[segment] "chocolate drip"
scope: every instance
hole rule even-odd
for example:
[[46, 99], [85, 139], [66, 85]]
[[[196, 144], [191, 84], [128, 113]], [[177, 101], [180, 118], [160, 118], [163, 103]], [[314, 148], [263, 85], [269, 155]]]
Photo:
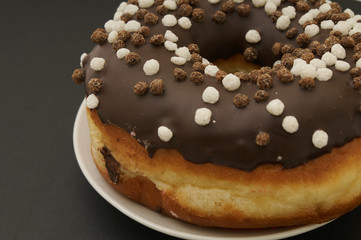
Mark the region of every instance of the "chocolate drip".
[[[293, 168], [323, 154], [331, 151], [333, 147], [339, 147], [361, 135], [360, 92], [352, 88], [352, 78], [349, 73], [342, 73], [331, 67], [334, 74], [331, 80], [327, 82], [316, 81], [314, 90], [304, 90], [298, 84], [298, 77], [291, 83], [283, 84], [273, 74], [273, 88], [267, 91], [270, 95], [267, 102], [256, 103], [252, 98], [247, 107], [240, 109], [233, 106], [233, 99], [237, 92], [251, 97], [258, 89], [255, 84], [245, 83], [235, 92], [229, 92], [214, 78], [206, 76], [202, 84], [196, 85], [188, 80], [179, 82], [174, 79], [173, 71], [177, 66], [170, 62], [170, 58], [175, 54], [162, 47], [151, 45], [147, 37], [147, 43], [139, 47], [133, 46], [129, 41], [125, 47], [141, 56], [141, 61], [133, 66], [128, 66], [124, 60], [119, 60], [110, 44], [97, 45], [83, 62], [86, 70], [86, 83], [95, 78], [103, 79], [104, 87], [98, 95], [100, 102], [98, 113], [103, 123], [111, 123], [136, 134], [136, 138], [145, 143], [150, 154], [161, 148], [177, 149], [188, 160], [195, 163], [204, 163], [209, 162], [219, 165], [228, 166], [250, 171], [259, 165], [269, 163], [281, 164], [286, 168]], [[271, 51], [273, 43], [279, 42], [297, 45], [296, 41], [287, 38], [285, 32], [280, 32], [262, 8], [253, 8], [248, 17], [241, 17], [235, 12], [227, 15], [224, 24], [217, 24], [212, 21], [213, 14], [220, 8], [220, 4], [213, 5], [200, 0], [199, 7], [204, 9], [206, 14], [205, 21], [201, 23], [193, 21], [191, 29], [185, 30], [177, 26], [166, 28], [160, 23], [150, 26], [151, 35], [164, 34], [168, 28], [179, 36], [178, 47], [186, 46], [191, 43], [198, 43], [202, 56], [212, 61], [220, 57], [224, 58], [243, 51], [249, 47], [255, 47], [259, 53], [258, 63], [263, 66], [272, 66], [277, 59]], [[133, 87], [139, 80], [149, 83], [156, 78], [164, 79], [165, 94], [158, 96], [147, 94], [140, 96], [133, 93]], [[213, 113], [211, 124], [201, 127], [194, 122], [194, 114], [197, 108], [208, 107]], [[282, 100], [286, 107], [284, 113], [279, 117], [272, 116], [265, 109], [268, 101], [277, 98]], [[203, 102], [201, 98], [203, 90], [209, 86], [214, 86], [220, 93], [220, 101], [212, 105]], [[299, 131], [291, 135], [282, 129], [282, 118], [289, 115], [296, 116], [300, 126]], [[328, 145], [322, 149], [314, 147], [311, 140], [314, 132], [319, 129], [326, 131], [329, 136]], [[160, 62], [160, 71], [154, 76], [146, 76], [143, 71], [143, 66], [146, 61], [153, 58]], [[163, 125], [173, 130], [174, 136], [169, 143], [161, 142], [157, 135], [157, 128]], [[243, 39], [249, 29], [257, 29], [263, 38], [259, 44], [249, 44]], [[106, 61], [105, 68], [100, 72], [92, 71], [89, 65], [92, 57], [103, 57]], [[258, 146], [255, 142], [255, 138], [259, 132], [267, 132], [271, 138], [270, 144], [265, 147]], [[328, 37], [329, 31], [321, 30], [320, 34], [311, 40], [322, 41]], [[352, 49], [347, 49], [347, 60], [353, 68], [355, 64], [352, 58]], [[192, 63], [188, 62], [182, 67], [189, 75], [192, 71]], [[303, 33], [302, 27], [297, 23], [300, 13], [289, 28], [296, 27]], [[156, 13], [155, 6], [147, 11]], [[282, 3], [281, 8], [290, 3]], [[86, 92], [91, 94], [86, 84]]]

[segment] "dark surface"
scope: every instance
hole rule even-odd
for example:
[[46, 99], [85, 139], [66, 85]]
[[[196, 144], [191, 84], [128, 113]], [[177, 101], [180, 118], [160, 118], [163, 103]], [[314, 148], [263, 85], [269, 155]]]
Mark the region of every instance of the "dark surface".
[[[74, 68], [78, 67], [80, 54], [90, 51], [93, 45], [88, 37], [96, 27], [101, 27], [105, 21], [111, 18], [119, 2], [83, 1], [11, 1], [1, 2], [0, 7], [1, 44], [0, 63], [0, 100], [1, 104], [0, 123], [0, 239], [171, 239], [175, 239], [149, 229], [128, 218], [105, 201], [88, 183], [77, 165], [72, 144], [72, 133], [75, 116], [83, 97], [83, 88], [72, 83], [70, 77]], [[324, 227], [289, 240], [338, 239], [361, 239], [361, 207]], [[361, 10], [361, 4], [342, 1], [343, 6]]]

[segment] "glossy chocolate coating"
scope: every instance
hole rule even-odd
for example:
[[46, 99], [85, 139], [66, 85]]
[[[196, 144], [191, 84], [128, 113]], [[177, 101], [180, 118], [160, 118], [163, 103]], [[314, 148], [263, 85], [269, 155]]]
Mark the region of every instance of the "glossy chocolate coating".
[[[295, 167], [323, 154], [331, 151], [333, 147], [341, 146], [361, 135], [361, 117], [360, 110], [361, 96], [359, 91], [353, 89], [352, 78], [348, 72], [339, 72], [332, 66], [333, 76], [329, 82], [316, 81], [316, 87], [312, 90], [304, 90], [298, 84], [298, 76], [292, 83], [286, 84], [282, 83], [273, 74], [273, 88], [268, 91], [270, 95], [269, 100], [263, 103], [257, 103], [251, 98], [258, 89], [255, 84], [245, 83], [236, 91], [229, 92], [214, 78], [207, 76], [202, 84], [196, 85], [189, 81], [189, 77], [192, 71], [192, 62], [187, 62], [182, 68], [188, 73], [188, 80], [181, 82], [174, 80], [173, 71], [177, 66], [170, 62], [170, 58], [176, 55], [162, 47], [157, 47], [150, 44], [147, 37], [147, 44], [137, 48], [127, 41], [126, 48], [141, 55], [141, 60], [136, 66], [128, 66], [123, 59], [119, 60], [110, 44], [97, 45], [83, 61], [86, 72], [86, 83], [94, 77], [102, 79], [105, 87], [98, 95], [100, 104], [97, 110], [102, 122], [115, 124], [129, 132], [134, 132], [141, 143], [145, 144], [151, 156], [158, 148], [176, 149], [189, 161], [196, 163], [212, 163], [250, 171], [261, 164], [272, 163], [282, 164], [285, 168]], [[202, 56], [212, 61], [221, 57], [228, 57], [250, 46], [255, 47], [259, 52], [259, 64], [263, 66], [272, 66], [277, 59], [270, 49], [275, 42], [290, 43], [297, 47], [296, 41], [287, 39], [285, 32], [277, 31], [276, 26], [262, 8], [253, 7], [251, 1], [245, 1], [252, 6], [251, 14], [247, 17], [241, 17], [235, 12], [228, 14], [224, 24], [216, 24], [211, 19], [214, 13], [221, 8], [221, 4], [211, 5], [207, 0], [201, 0], [199, 6], [205, 10], [206, 18], [203, 23], [192, 22], [192, 28], [186, 31], [178, 26], [167, 28], [161, 24], [161, 15], [157, 25], [150, 27], [151, 35], [164, 34], [168, 28], [179, 36], [178, 47], [186, 46], [191, 43], [198, 43]], [[133, 93], [133, 87], [139, 81], [151, 82], [154, 78], [162, 78], [165, 83], [165, 93], [159, 97], [148, 94], [139, 97]], [[195, 123], [194, 116], [196, 109], [205, 107], [212, 111], [212, 122], [206, 126], [200, 126]], [[209, 86], [214, 86], [220, 93], [220, 101], [213, 105], [204, 103], [201, 97], [204, 89]], [[266, 111], [266, 105], [271, 99], [281, 99], [286, 106], [282, 116], [276, 117]], [[321, 149], [314, 147], [312, 141], [312, 134], [319, 129], [323, 130], [329, 134], [328, 145]], [[300, 126], [298, 132], [291, 134], [282, 129], [282, 119], [289, 115], [296, 116]], [[143, 69], [144, 62], [153, 58], [160, 62], [160, 70], [155, 76], [145, 76]], [[245, 109], [238, 109], [233, 104], [233, 97], [238, 93], [248, 95], [251, 101]], [[245, 35], [249, 29], [257, 29], [263, 38], [259, 44], [250, 44], [245, 41]], [[172, 130], [174, 135], [168, 143], [162, 142], [157, 135], [158, 126], [166, 126]], [[269, 133], [272, 141], [265, 148], [255, 145], [255, 138], [260, 131]], [[100, 72], [93, 71], [89, 65], [92, 57], [103, 57], [106, 61], [105, 68]], [[311, 40], [324, 40], [330, 33], [322, 29], [321, 33]], [[355, 67], [355, 63], [352, 59], [352, 49], [347, 49], [347, 61], [351, 64], [351, 68]], [[297, 20], [300, 16], [299, 12], [290, 27], [297, 27], [300, 33], [303, 31]], [[147, 10], [155, 13], [155, 6]], [[283, 2], [279, 9], [289, 4]], [[86, 94], [91, 93], [86, 84]], [[169, 11], [178, 17], [176, 11]]]

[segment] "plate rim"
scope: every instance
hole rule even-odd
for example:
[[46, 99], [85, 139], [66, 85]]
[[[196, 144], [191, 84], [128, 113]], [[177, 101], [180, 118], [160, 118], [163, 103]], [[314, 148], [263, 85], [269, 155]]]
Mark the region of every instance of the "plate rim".
[[[141, 216], [140, 216], [118, 202], [106, 191], [97, 183], [94, 176], [91, 175], [86, 166], [86, 161], [83, 161], [81, 149], [81, 143], [80, 138], [85, 137], [80, 135], [80, 129], [82, 127], [82, 121], [85, 121], [86, 128], [88, 128], [88, 124], [86, 120], [86, 116], [85, 112], [86, 108], [86, 101], [84, 98], [77, 112], [73, 129], [73, 145], [76, 158], [79, 166], [83, 174], [87, 180], [100, 196], [101, 196], [109, 203], [128, 217], [141, 224], [156, 231], [175, 237], [186, 239], [199, 240], [219, 240], [223, 239], [242, 240], [272, 240], [288, 238], [308, 232], [328, 224], [329, 222], [318, 224], [314, 224], [287, 229], [283, 231], [270, 233], [266, 235], [252, 236], [248, 236], [244, 237], [240, 236], [209, 236], [203, 235], [203, 236], [193, 233], [188, 233], [173, 229], [151, 221]], [[189, 224], [178, 220], [167, 217], [170, 220], [180, 222], [179, 224]], [[123, 196], [119, 193], [117, 193], [126, 199], [123, 200], [133, 202], [133, 201]], [[202, 228], [204, 227], [190, 225], [194, 228]], [[149, 209], [136, 203], [136, 204], [149, 210]], [[219, 229], [219, 231], [226, 231], [223, 229]], [[101, 175], [98, 175], [105, 181]], [[90, 151], [90, 143], [89, 145], [89, 153]], [[252, 231], [257, 232], [257, 229]], [[90, 142], [90, 138], [88, 142]]]

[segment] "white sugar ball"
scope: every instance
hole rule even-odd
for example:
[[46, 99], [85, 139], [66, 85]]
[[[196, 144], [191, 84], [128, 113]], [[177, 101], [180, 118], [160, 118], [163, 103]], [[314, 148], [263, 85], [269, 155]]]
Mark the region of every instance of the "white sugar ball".
[[207, 108], [198, 108], [195, 113], [195, 117], [194, 119], [197, 124], [201, 126], [204, 126], [210, 123], [212, 115], [212, 111]]
[[171, 62], [177, 65], [184, 65], [187, 61], [186, 59], [182, 57], [178, 57], [174, 56], [175, 57], [171, 57]]
[[346, 58], [346, 51], [342, 45], [340, 44], [335, 44], [331, 49], [331, 53], [337, 57], [338, 59], [342, 59]]
[[310, 37], [313, 37], [317, 35], [318, 33], [319, 35], [320, 30], [318, 25], [314, 24], [309, 24], [311, 25], [306, 26], [305, 31], [306, 34], [310, 35]]
[[335, 25], [333, 21], [331, 20], [325, 20], [321, 22], [321, 29], [329, 30], [334, 28]]
[[108, 34], [108, 42], [111, 43], [113, 43], [116, 39], [117, 41], [118, 36], [118, 32], [114, 30], [112, 31]]
[[96, 57], [91, 60], [90, 65], [91, 69], [93, 69], [95, 71], [100, 71], [104, 69], [105, 61], [105, 59], [97, 57]]
[[134, 15], [139, 9], [140, 8], [136, 5], [132, 4], [128, 4], [125, 8], [123, 12], [124, 13], [129, 13], [130, 15]]
[[155, 1], [153, 0], [138, 0], [139, 7], [144, 8], [148, 8], [152, 6], [153, 6], [153, 5]]
[[83, 69], [83, 62], [85, 58], [87, 55], [87, 53], [83, 53], [80, 57], [80, 65]]
[[233, 0], [234, 3], [243, 3], [245, 1], [243, 0]]
[[337, 23], [333, 28], [334, 31], [338, 31], [342, 33], [342, 35], [348, 35], [350, 30], [351, 30], [351, 26], [347, 23], [345, 21], [341, 21]]
[[124, 2], [120, 3], [120, 4], [117, 9], [117, 12], [123, 12], [127, 5], [128, 5], [127, 2]]
[[125, 28], [124, 29], [129, 32], [135, 32], [139, 30], [141, 26], [141, 25], [138, 21], [132, 20], [128, 21], [125, 25]]
[[308, 14], [311, 14], [313, 18], [316, 18], [317, 17], [319, 13], [322, 13], [317, 9], [312, 9], [308, 11]]
[[175, 10], [177, 9], [177, 5], [175, 1], [173, 0], [165, 0], [163, 3], [163, 4], [167, 9], [171, 10]]
[[293, 133], [297, 132], [299, 128], [299, 124], [297, 119], [293, 116], [286, 116], [283, 120], [282, 125], [283, 129], [287, 132], [289, 133]]
[[117, 52], [116, 54], [118, 59], [122, 59], [131, 52], [130, 51], [130, 50], [126, 48], [120, 48]]
[[348, 8], [344, 10], [344, 12], [349, 14], [352, 19], [355, 15], [355, 14], [351, 9]]
[[266, 109], [270, 114], [275, 116], [279, 116], [283, 113], [285, 106], [283, 102], [279, 99], [274, 99], [267, 104]]
[[301, 59], [296, 59], [294, 62], [294, 64], [291, 70], [291, 73], [296, 76], [300, 76], [302, 71], [303, 71], [304, 67], [308, 65], [307, 64], [306, 61], [305, 61]]
[[320, 12], [322, 13], [326, 13], [330, 10], [332, 9], [331, 5], [327, 3], [322, 4], [319, 8]]
[[[209, 60], [206, 59], [206, 58], [202, 58], [202, 64], [204, 64], [204, 65], [209, 65], [210, 63]], [[217, 68], [218, 69], [218, 68]], [[218, 71], [218, 70], [217, 70]]]
[[356, 63], [356, 67], [361, 67], [361, 59], [359, 59]]
[[249, 30], [246, 34], [245, 38], [247, 42], [252, 43], [257, 43], [261, 41], [261, 37], [260, 33], [256, 30], [252, 29], [253, 30]]
[[165, 41], [164, 45], [167, 50], [169, 51], [173, 51], [177, 50], [178, 47], [177, 44], [171, 41], [167, 40], [168, 41]]
[[218, 102], [220, 96], [219, 92], [216, 88], [209, 86], [203, 92], [202, 96], [202, 100], [207, 103], [214, 104], [217, 102]]
[[164, 36], [166, 40], [172, 41], [173, 42], [177, 42], [178, 40], [178, 36], [171, 31], [169, 30], [167, 30]]
[[95, 96], [97, 95], [91, 94], [86, 98], [86, 104], [89, 109], [94, 109], [98, 107], [99, 103], [99, 101], [97, 97]]
[[120, 21], [121, 19], [122, 14], [123, 16], [123, 12], [116, 12], [113, 17], [113, 20], [116, 21]]
[[315, 147], [320, 149], [324, 147], [328, 144], [328, 135], [325, 131], [321, 130], [316, 130], [318, 131], [315, 131], [312, 137], [312, 140], [313, 144]]
[[303, 15], [302, 14], [301, 18], [300, 18], [298, 23], [301, 25], [302, 25], [308, 21], [314, 20], [313, 19], [313, 15], [311, 13], [307, 13]]
[[332, 66], [336, 63], [337, 59], [336, 55], [335, 57], [331, 52], [327, 52], [322, 56], [321, 60], [325, 62], [327, 66]]
[[123, 30], [124, 30], [125, 26], [125, 22], [123, 21], [118, 21], [110, 20], [105, 23], [104, 27], [106, 31], [106, 32], [110, 33], [111, 31], [115, 31], [119, 32]]
[[316, 78], [320, 81], [328, 81], [332, 78], [333, 74], [332, 70], [327, 68], [320, 68], [317, 70], [317, 74]]
[[345, 72], [349, 70], [351, 66], [350, 65], [349, 63], [344, 61], [338, 60], [335, 65], [336, 70], [343, 72]]
[[276, 6], [280, 6], [281, 2], [281, 0], [266, 0], [267, 3], [270, 2], [274, 3]]
[[143, 66], [143, 70], [145, 74], [145, 75], [149, 76], [154, 75], [157, 73], [158, 73], [159, 69], [160, 69], [160, 65], [158, 61], [154, 59], [149, 59], [151, 60], [146, 61], [144, 65]]
[[308, 64], [304, 66], [300, 73], [300, 77], [303, 78], [312, 77], [310, 78], [315, 78], [317, 74], [317, 72], [315, 66], [311, 65], [312, 64]]
[[181, 17], [178, 21], [179, 26], [184, 29], [190, 29], [192, 25], [192, 24], [189, 18], [187, 17]]
[[326, 63], [319, 59], [316, 58], [310, 61], [311, 66], [312, 65], [317, 69], [322, 68], [326, 68]]
[[220, 2], [220, 0], [208, 0], [208, 2], [212, 4], [216, 4]]
[[160, 126], [158, 129], [158, 137], [164, 142], [168, 142], [172, 139], [173, 135], [173, 133], [169, 128], [164, 126]]
[[191, 59], [191, 54], [188, 48], [186, 47], [182, 47], [178, 48], [175, 52], [175, 53], [177, 56], [185, 58], [188, 61], [192, 60]]
[[296, 16], [296, 11], [295, 7], [291, 6], [289, 6], [282, 9], [282, 15], [288, 16], [290, 20], [291, 19], [294, 19]]
[[275, 12], [277, 11], [277, 6], [272, 2], [268, 2], [266, 3], [264, 8], [266, 13], [269, 15], [270, 15]]
[[266, 0], [252, 0], [252, 2], [255, 8], [256, 7], [262, 7], [266, 4]]
[[177, 24], [177, 20], [175, 16], [172, 14], [169, 14], [165, 15], [162, 19], [162, 24], [166, 27], [172, 27], [176, 25]]
[[205, 71], [204, 71], [206, 75], [208, 75], [212, 77], [215, 77], [217, 73], [219, 70], [219, 68], [217, 66], [213, 65], [208, 65], [207, 67], [206, 65]]
[[229, 74], [225, 76], [222, 81], [223, 86], [229, 91], [233, 91], [238, 89], [241, 85], [241, 81], [240, 80], [236, 75], [232, 74]]
[[276, 25], [276, 27], [277, 29], [282, 31], [287, 29], [289, 26], [291, 22], [289, 17], [285, 15], [280, 16], [277, 20]]

